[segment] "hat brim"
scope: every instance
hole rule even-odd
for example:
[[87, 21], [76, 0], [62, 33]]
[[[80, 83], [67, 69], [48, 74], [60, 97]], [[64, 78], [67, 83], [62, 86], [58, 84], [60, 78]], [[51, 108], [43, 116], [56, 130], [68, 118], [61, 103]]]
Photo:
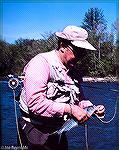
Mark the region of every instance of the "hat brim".
[[71, 41], [71, 42], [74, 46], [86, 49], [91, 50], [96, 50], [88, 41], [84, 40], [82, 41]]
[[76, 40], [72, 39], [74, 40], [70, 39], [70, 37], [69, 37], [65, 34], [62, 32], [56, 32], [56, 34], [55, 32], [56, 36], [64, 39], [71, 40], [71, 42], [74, 46], [86, 49], [91, 50], [97, 50], [86, 40], [80, 40], [74, 39]]

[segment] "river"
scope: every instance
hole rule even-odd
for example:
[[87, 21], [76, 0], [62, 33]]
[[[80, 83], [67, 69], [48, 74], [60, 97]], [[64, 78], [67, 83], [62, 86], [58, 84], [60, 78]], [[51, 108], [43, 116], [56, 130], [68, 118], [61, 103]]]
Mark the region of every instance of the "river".
[[[95, 117], [90, 119], [85, 125], [81, 125], [72, 129], [71, 130], [67, 132], [68, 144], [68, 150], [113, 150], [119, 150], [119, 83], [110, 83], [96, 82], [88, 83], [90, 82], [86, 82], [81, 85], [83, 89], [86, 98], [91, 100], [95, 105], [99, 104], [103, 104], [105, 106], [106, 110], [104, 121], [109, 121], [114, 116], [113, 120], [112, 121], [108, 123], [104, 123]], [[1, 145], [3, 149], [3, 146], [17, 146], [17, 132], [15, 119], [14, 106], [13, 93], [12, 89], [9, 88], [8, 83], [7, 81], [0, 81], [0, 97], [1, 101], [0, 105], [1, 109]], [[16, 90], [16, 95], [17, 95], [20, 88], [20, 85]], [[17, 113], [19, 117], [19, 108], [17, 103]]]

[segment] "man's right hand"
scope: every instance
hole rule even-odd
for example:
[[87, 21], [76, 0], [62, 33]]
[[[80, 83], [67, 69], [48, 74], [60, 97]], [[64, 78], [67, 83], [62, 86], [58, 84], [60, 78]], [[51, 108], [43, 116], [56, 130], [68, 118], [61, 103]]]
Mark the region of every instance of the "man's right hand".
[[65, 112], [70, 114], [74, 116], [80, 123], [82, 123], [88, 120], [90, 117], [85, 110], [76, 105], [70, 104], [72, 105], [66, 104], [65, 108]]

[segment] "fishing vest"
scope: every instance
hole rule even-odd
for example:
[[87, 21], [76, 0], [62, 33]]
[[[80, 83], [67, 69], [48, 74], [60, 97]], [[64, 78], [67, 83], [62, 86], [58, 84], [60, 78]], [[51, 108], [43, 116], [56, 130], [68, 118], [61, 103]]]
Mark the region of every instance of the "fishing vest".
[[66, 103], [72, 103], [72, 104], [78, 101], [79, 101], [79, 94], [80, 94], [78, 81], [75, 78], [74, 80], [65, 72], [67, 72], [64, 68], [60, 61], [59, 60], [58, 56], [56, 54], [55, 50], [50, 52], [41, 54], [48, 62], [50, 69], [50, 76], [47, 87], [46, 95], [47, 99], [49, 99], [57, 102]]

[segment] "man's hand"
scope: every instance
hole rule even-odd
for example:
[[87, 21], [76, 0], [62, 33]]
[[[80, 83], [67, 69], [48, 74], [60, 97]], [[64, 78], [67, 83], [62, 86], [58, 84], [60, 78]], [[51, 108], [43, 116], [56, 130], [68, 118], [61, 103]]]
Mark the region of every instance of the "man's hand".
[[80, 123], [82, 123], [88, 120], [90, 117], [84, 109], [79, 107], [79, 106], [71, 104], [70, 105], [68, 104], [65, 105], [65, 111], [64, 109], [65, 112], [70, 114], [76, 118]]
[[85, 108], [90, 106], [94, 106], [93, 105], [89, 100], [81, 100], [83, 101], [79, 102], [79, 107], [84, 109]]
[[88, 120], [90, 117], [85, 110], [76, 105], [72, 105], [71, 108], [72, 106], [72, 115], [81, 123], [82, 123]]
[[105, 107], [102, 105], [98, 105], [96, 109], [97, 109], [95, 113], [96, 114], [100, 117], [104, 116], [105, 111]]

